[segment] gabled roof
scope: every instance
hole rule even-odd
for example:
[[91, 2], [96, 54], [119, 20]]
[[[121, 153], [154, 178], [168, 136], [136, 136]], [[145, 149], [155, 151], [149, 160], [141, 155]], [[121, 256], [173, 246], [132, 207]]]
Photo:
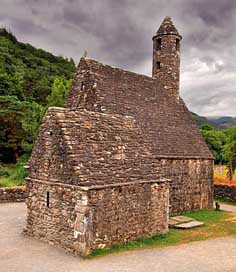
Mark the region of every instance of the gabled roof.
[[107, 114], [82, 110], [74, 110], [52, 107], [47, 111], [35, 145], [32, 154], [29, 164], [30, 170], [30, 178], [41, 180], [59, 182], [84, 186], [109, 184], [115, 183], [151, 181], [156, 180], [156, 182], [160, 181], [160, 171], [156, 171], [155, 160], [153, 160], [150, 150], [150, 145], [143, 136], [133, 117]]
[[[196, 124], [186, 106], [181, 98], [177, 99], [166, 90], [160, 81], [147, 76], [141, 75], [106, 65], [90, 59], [81, 59], [71, 90], [68, 100], [67, 107], [76, 108], [83, 108], [92, 111], [103, 112], [109, 114], [115, 114], [132, 116], [141, 130], [141, 133], [146, 140], [151, 143], [151, 151], [153, 155], [157, 157], [177, 158], [213, 158], [203, 138], [200, 134]], [[81, 80], [85, 82], [85, 89], [81, 91]]]
[[163, 21], [157, 32], [156, 31], [156, 36], [163, 35], [172, 34], [180, 36], [180, 35], [177, 30], [175, 26], [170, 17], [167, 16]]

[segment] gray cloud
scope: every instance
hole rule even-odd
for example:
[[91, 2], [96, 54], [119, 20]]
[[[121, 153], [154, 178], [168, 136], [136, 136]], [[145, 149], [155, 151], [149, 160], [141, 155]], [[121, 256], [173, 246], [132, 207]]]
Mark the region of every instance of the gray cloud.
[[45, 49], [59, 55], [71, 57], [77, 62], [85, 49], [89, 52], [89, 56], [102, 62], [140, 73], [151, 75], [152, 36], [166, 15], [171, 16], [176, 26], [183, 37], [181, 53], [181, 93], [189, 108], [197, 113], [207, 115], [236, 115], [236, 89], [236, 34], [234, 29], [236, 24], [236, 2], [232, 0], [217, 1], [213, 0], [119, 0], [85, 0], [1, 0], [0, 25], [10, 28], [17, 38], [23, 41]]

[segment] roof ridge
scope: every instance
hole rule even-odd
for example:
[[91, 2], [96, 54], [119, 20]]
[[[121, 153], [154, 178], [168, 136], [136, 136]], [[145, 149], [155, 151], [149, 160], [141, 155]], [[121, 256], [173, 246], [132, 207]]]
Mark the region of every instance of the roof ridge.
[[93, 62], [99, 65], [106, 66], [115, 70], [118, 70], [122, 72], [133, 74], [139, 76], [141, 76], [154, 81], [157, 81], [157, 79], [150, 76], [149, 76], [142, 74], [127, 70], [111, 65], [107, 64], [105, 64], [94, 59], [90, 58], [86, 58], [86, 63], [89, 67], [90, 65], [89, 61], [90, 62]]

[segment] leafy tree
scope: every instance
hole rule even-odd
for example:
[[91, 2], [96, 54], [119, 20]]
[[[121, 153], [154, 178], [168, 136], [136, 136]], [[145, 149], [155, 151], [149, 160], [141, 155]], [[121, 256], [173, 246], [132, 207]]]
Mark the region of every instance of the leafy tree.
[[28, 104], [28, 109], [23, 119], [22, 120], [22, 129], [23, 127], [25, 133], [25, 137], [22, 139], [21, 146], [24, 151], [25, 152], [29, 154], [31, 152], [33, 145], [38, 133], [38, 130], [43, 118], [46, 110], [46, 107], [43, 106], [35, 102], [33, 102]]
[[55, 77], [52, 88], [51, 94], [47, 97], [48, 104], [49, 108], [50, 106], [54, 106], [63, 107], [66, 99], [68, 95], [69, 90], [71, 85], [71, 80], [67, 80], [63, 77]]
[[200, 130], [207, 144], [214, 156], [217, 163], [222, 162], [226, 163], [227, 169], [228, 167], [227, 177], [231, 180], [233, 179], [234, 173], [236, 170], [236, 127], [232, 127], [224, 130], [216, 130], [212, 127], [207, 124], [202, 126], [201, 125]]
[[210, 131], [214, 130], [214, 127], [208, 124], [202, 124], [200, 127], [201, 130], [204, 131]]
[[7, 74], [6, 72], [2, 73], [0, 73], [0, 95], [6, 95], [15, 96], [19, 98], [20, 100], [24, 100], [24, 94], [23, 89], [24, 85], [24, 81], [22, 73], [19, 70], [15, 72], [14, 75]]
[[48, 106], [63, 106], [66, 97], [75, 68], [74, 60], [56, 56], [41, 49], [37, 49], [30, 45], [19, 42], [12, 33], [3, 28], [0, 28], [0, 161], [15, 162], [23, 154], [29, 154], [31, 150], [44, 114]]
[[1, 104], [0, 111], [0, 151], [7, 151], [11, 150], [12, 154], [13, 161], [16, 161], [23, 151], [21, 145], [22, 140], [25, 136], [25, 132], [22, 125], [25, 115], [28, 110], [28, 102], [23, 102], [19, 100], [14, 96], [0, 96], [0, 106]]
[[222, 131], [216, 130], [212, 127], [209, 125], [204, 125], [202, 126], [201, 126], [200, 130], [206, 142], [214, 157], [216, 162], [220, 162], [223, 160], [222, 151], [224, 145], [226, 141], [226, 137], [224, 132]]
[[236, 127], [231, 127], [225, 131], [226, 137], [226, 143], [223, 149], [223, 151], [224, 157], [227, 162], [227, 169], [228, 167], [227, 177], [231, 180], [232, 180], [236, 169]]

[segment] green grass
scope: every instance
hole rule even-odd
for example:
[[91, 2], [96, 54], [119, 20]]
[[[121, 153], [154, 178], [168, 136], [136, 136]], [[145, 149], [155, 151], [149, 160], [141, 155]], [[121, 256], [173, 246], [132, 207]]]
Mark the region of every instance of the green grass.
[[21, 186], [25, 185], [25, 181], [23, 180], [14, 180], [10, 178], [0, 178], [0, 188], [3, 187], [10, 187]]
[[28, 159], [28, 157], [26, 156], [24, 156], [20, 158], [16, 164], [17, 165], [0, 165], [0, 187], [8, 187], [21, 186], [25, 184], [25, 178], [27, 174], [24, 168], [24, 166], [26, 163]]
[[170, 229], [167, 234], [145, 238], [134, 241], [121, 245], [113, 246], [108, 249], [99, 249], [89, 254], [86, 258], [92, 258], [109, 254], [122, 252], [132, 250], [144, 249], [151, 248], [162, 248], [164, 247], [178, 245], [191, 242], [232, 235], [236, 235], [236, 218], [234, 213], [231, 213], [222, 211], [206, 210], [198, 211], [183, 214], [205, 223], [205, 225], [198, 228], [186, 230], [174, 229]]
[[215, 201], [227, 204], [236, 206], [236, 200], [233, 200], [221, 198], [215, 198]]
[[211, 223], [218, 223], [228, 215], [229, 214], [221, 211], [216, 211], [212, 209], [213, 210], [204, 210], [196, 211], [185, 213], [183, 214], [185, 215], [195, 219], [196, 220], [204, 222], [207, 225]]

